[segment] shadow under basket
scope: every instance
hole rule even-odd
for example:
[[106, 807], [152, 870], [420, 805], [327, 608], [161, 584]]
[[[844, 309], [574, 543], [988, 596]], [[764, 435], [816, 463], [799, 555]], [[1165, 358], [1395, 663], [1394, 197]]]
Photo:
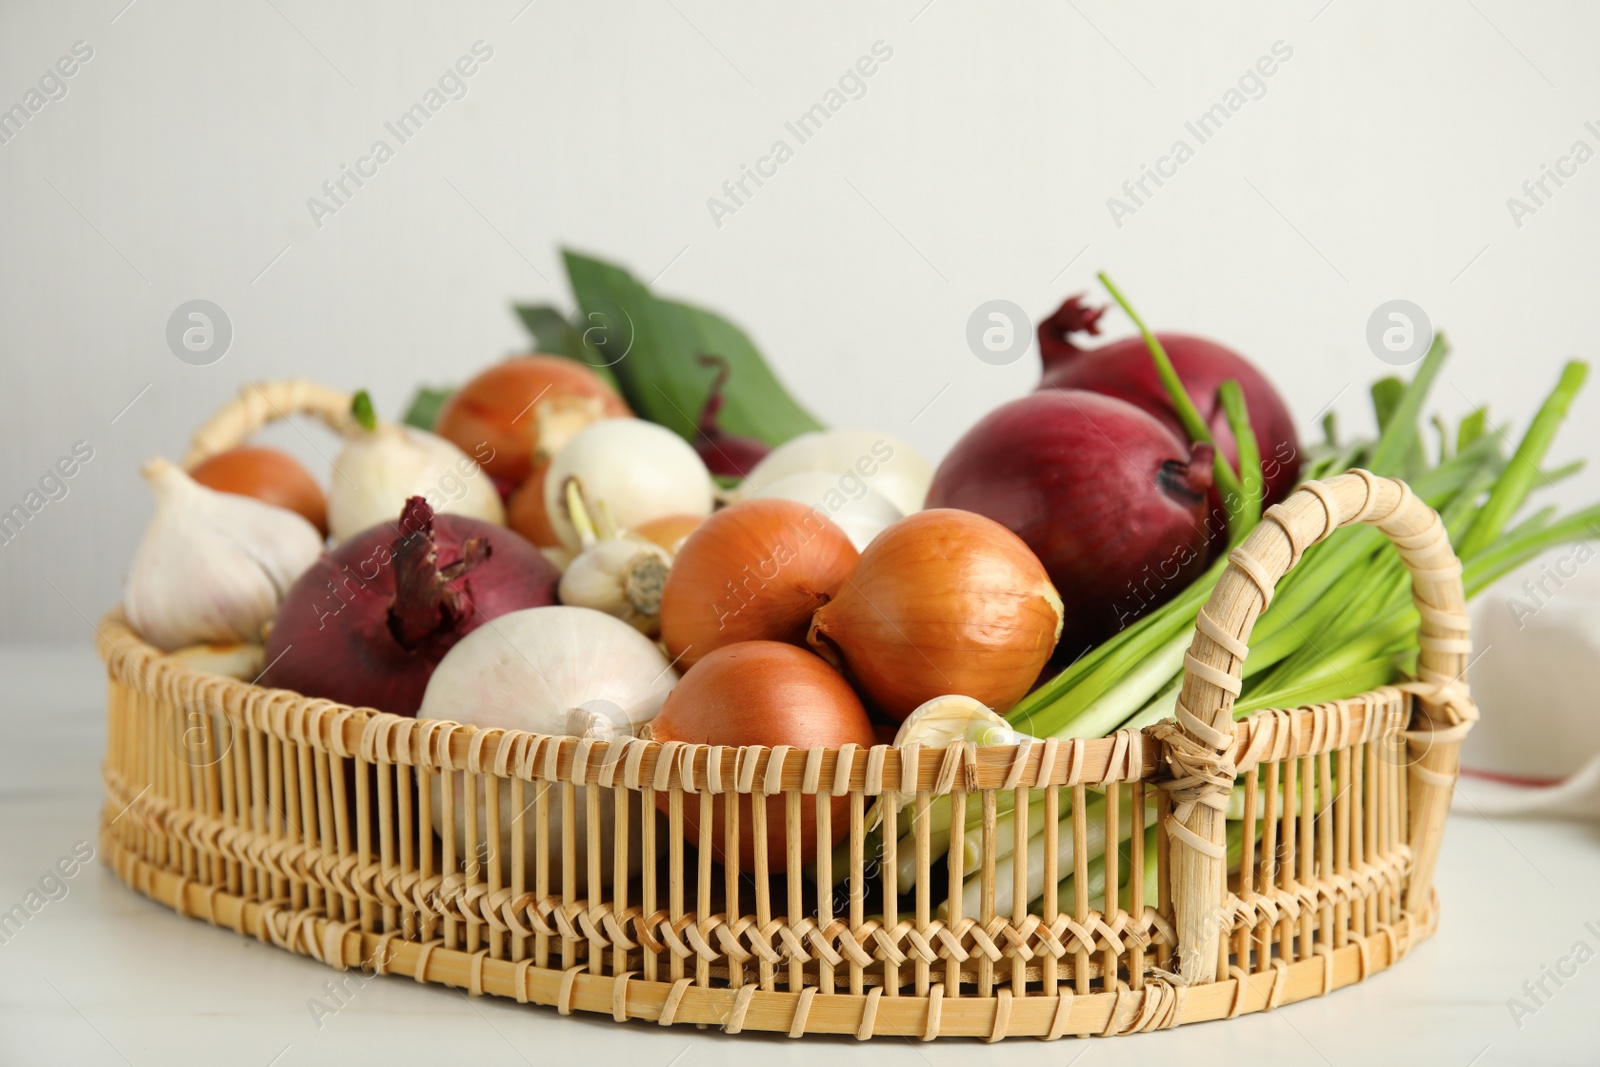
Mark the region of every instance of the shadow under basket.
[[[145, 644], [115, 612], [103, 623], [99, 648], [111, 674], [102, 853], [127, 885], [174, 910], [329, 963], [617, 1019], [789, 1033], [970, 1037], [1116, 1035], [1237, 1016], [1327, 993], [1395, 964], [1437, 924], [1432, 878], [1464, 733], [1476, 716], [1463, 677], [1469, 646], [1459, 567], [1437, 516], [1401, 483], [1359, 471], [1297, 489], [1238, 548], [1196, 626], [1176, 721], [1098, 739], [977, 748], [739, 749], [634, 740], [606, 743], [401, 718], [197, 672]], [[1309, 544], [1356, 521], [1379, 526], [1409, 565], [1422, 634], [1417, 679], [1325, 705], [1231, 717], [1248, 636], [1273, 587]], [[800, 827], [807, 808], [836, 848], [803, 865]], [[762, 846], [745, 866], [733, 844], [741, 816]], [[742, 808], [728, 799], [751, 793], [774, 799]], [[863, 844], [876, 820], [881, 859]]]

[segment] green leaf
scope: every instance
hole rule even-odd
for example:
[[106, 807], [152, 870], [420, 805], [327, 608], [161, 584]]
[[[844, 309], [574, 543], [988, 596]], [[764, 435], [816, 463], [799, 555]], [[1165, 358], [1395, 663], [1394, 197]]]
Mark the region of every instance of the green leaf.
[[1414, 422], [1407, 430], [1393, 425], [1407, 394], [1407, 386], [1398, 377], [1387, 377], [1374, 382], [1370, 389], [1380, 434], [1385, 435], [1403, 434], [1408, 438], [1409, 444], [1401, 458], [1399, 469], [1392, 472], [1403, 477], [1411, 477], [1420, 471], [1426, 469], [1427, 464], [1420, 434]]
[[1397, 377], [1390, 376], [1380, 379], [1372, 383], [1370, 390], [1376, 419], [1380, 434], [1388, 430], [1405, 390], [1404, 383]]
[[1403, 471], [1409, 459], [1421, 454], [1417, 428], [1417, 421], [1427, 394], [1450, 349], [1443, 333], [1437, 333], [1414, 378], [1405, 388], [1389, 415], [1389, 422], [1368, 462], [1369, 469], [1379, 475], [1396, 475]]
[[621, 386], [613, 372], [603, 361], [590, 359], [577, 328], [562, 312], [550, 305], [515, 305], [514, 309], [523, 324], [533, 336], [537, 350], [543, 354], [560, 356], [582, 362], [598, 375], [607, 385], [621, 393]]
[[1249, 419], [1245, 398], [1241, 387], [1236, 380], [1230, 379], [1220, 384], [1218, 391], [1218, 398], [1236, 443], [1241, 483], [1242, 502], [1236, 510], [1237, 514], [1230, 513], [1229, 542], [1237, 545], [1260, 520], [1265, 490], [1258, 441]]
[[443, 406], [454, 392], [453, 388], [433, 388], [422, 386], [417, 389], [409, 403], [402, 421], [409, 426], [432, 432], [436, 425]]
[[1544, 402], [1527, 431], [1514, 450], [1504, 471], [1464, 537], [1456, 547], [1459, 557], [1468, 558], [1483, 550], [1496, 540], [1524, 501], [1539, 474], [1539, 466], [1572, 402], [1586, 380], [1588, 367], [1585, 362], [1573, 360], [1565, 365], [1557, 385]]
[[727, 359], [731, 370], [719, 419], [724, 430], [776, 445], [802, 433], [820, 430], [824, 425], [790, 397], [746, 334], [737, 326], [713, 312], [676, 301], [658, 298], [621, 267], [566, 250], [564, 261], [580, 311], [576, 327], [584, 362], [609, 368], [634, 413], [670, 428], [692, 442], [696, 438], [698, 414], [708, 395], [711, 380], [695, 358], [701, 352], [713, 352]]
[[1456, 448], [1458, 453], [1464, 451], [1484, 434], [1487, 423], [1487, 407], [1479, 407], [1463, 419], [1458, 429], [1457, 443]]
[[534, 337], [537, 350], [542, 353], [577, 358], [576, 342], [572, 325], [559, 310], [549, 305], [515, 305], [514, 310], [524, 325]]
[[1451, 440], [1447, 425], [1442, 417], [1436, 414], [1431, 417], [1431, 423], [1440, 436], [1439, 455], [1439, 463], [1447, 462], [1451, 456], [1450, 452]]
[[372, 431], [377, 428], [377, 417], [368, 391], [362, 390], [357, 391], [352, 399], [351, 414], [364, 429]]

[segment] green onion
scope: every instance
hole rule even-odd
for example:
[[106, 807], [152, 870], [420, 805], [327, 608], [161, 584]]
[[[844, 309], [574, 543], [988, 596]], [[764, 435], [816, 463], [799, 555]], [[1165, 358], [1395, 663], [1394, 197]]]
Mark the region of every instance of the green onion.
[[[1096, 275], [1108, 292], [1138, 328], [1150, 351], [1160, 378], [1173, 404], [1174, 410], [1190, 441], [1210, 444], [1214, 451], [1214, 478], [1227, 508], [1229, 499], [1234, 501], [1233, 507], [1243, 507], [1243, 497], [1239, 477], [1223, 456], [1205, 422], [1200, 416], [1158, 338], [1145, 324], [1104, 271]], [[1228, 510], [1230, 530], [1237, 529], [1235, 512]]]
[[1230, 544], [1236, 544], [1242, 540], [1245, 533], [1259, 522], [1265, 490], [1260, 457], [1259, 443], [1250, 423], [1242, 388], [1237, 381], [1229, 380], [1219, 385], [1218, 396], [1230, 429], [1236, 442], [1243, 500], [1237, 509], [1229, 509], [1230, 523]]

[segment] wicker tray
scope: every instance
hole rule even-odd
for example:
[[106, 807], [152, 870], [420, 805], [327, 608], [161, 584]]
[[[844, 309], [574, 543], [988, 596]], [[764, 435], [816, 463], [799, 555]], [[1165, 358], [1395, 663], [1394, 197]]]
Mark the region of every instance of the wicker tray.
[[[611, 1017], [789, 1033], [976, 1037], [1113, 1035], [1236, 1016], [1327, 993], [1394, 964], [1437, 924], [1433, 877], [1463, 734], [1477, 716], [1463, 677], [1470, 645], [1459, 568], [1438, 516], [1396, 481], [1360, 471], [1300, 487], [1238, 547], [1196, 626], [1176, 722], [1102, 738], [1012, 747], [740, 749], [635, 740], [611, 744], [403, 718], [197, 672], [143, 643], [116, 612], [102, 624], [99, 648], [111, 675], [102, 852], [126, 884], [179, 912], [329, 963]], [[1231, 718], [1247, 638], [1275, 585], [1308, 545], [1358, 521], [1381, 528], [1409, 566], [1422, 629], [1418, 679], [1314, 707]], [[190, 465], [296, 410], [342, 425], [344, 397], [300, 383], [261, 383], [203, 427], [185, 460]], [[1026, 877], [1026, 849], [1004, 856], [1006, 793], [1022, 840], [1033, 801], [1044, 821], [1044, 891], [1036, 905], [995, 909], [997, 879]], [[1147, 813], [1156, 829], [1105, 853], [1103, 888], [1090, 892], [1088, 790], [1105, 795], [1105, 830], [1114, 836], [1121, 812]], [[738, 863], [736, 795], [779, 798], [781, 856], [758, 847], [752, 871]], [[847, 797], [846, 847], [801, 869], [801, 809], [811, 805], [824, 838], [835, 824], [832, 798]], [[1242, 777], [1246, 817], [1236, 872], [1224, 858], [1223, 808]], [[886, 856], [869, 860], [861, 843], [875, 804], [882, 813]], [[948, 857], [929, 813], [945, 802], [953, 809]], [[759, 843], [766, 839], [768, 804], [743, 808]], [[1075, 837], [1074, 863], [1056, 869], [1058, 834]], [[977, 874], [980, 906], [963, 910], [962, 880]], [[897, 836], [912, 842], [911, 885], [903, 882]], [[727, 807], [726, 838], [714, 841], [712, 811]], [[469, 795], [458, 830], [454, 782]], [[630, 862], [628, 837], [654, 862]], [[602, 839], [603, 808], [617, 829]], [[848, 875], [841, 893], [817, 890]], [[686, 838], [685, 812], [701, 829]]]

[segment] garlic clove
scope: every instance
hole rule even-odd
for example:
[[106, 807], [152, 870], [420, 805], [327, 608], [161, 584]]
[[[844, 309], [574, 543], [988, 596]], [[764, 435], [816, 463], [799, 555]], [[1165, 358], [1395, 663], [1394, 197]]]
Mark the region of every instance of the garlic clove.
[[147, 463], [142, 471], [156, 498], [156, 511], [135, 554], [124, 593], [124, 610], [132, 626], [151, 644], [168, 651], [199, 643], [242, 643], [259, 641], [262, 626], [271, 619], [286, 590], [320, 555], [324, 544], [316, 528], [296, 513], [249, 498], [204, 488], [167, 460], [158, 458]]
[[974, 698], [957, 694], [951, 694], [932, 698], [915, 709], [901, 725], [894, 739], [895, 746], [900, 747], [915, 743], [927, 748], [943, 748], [954, 742], [972, 742], [981, 746], [1017, 744], [1039, 740], [1015, 729], [993, 710]]

